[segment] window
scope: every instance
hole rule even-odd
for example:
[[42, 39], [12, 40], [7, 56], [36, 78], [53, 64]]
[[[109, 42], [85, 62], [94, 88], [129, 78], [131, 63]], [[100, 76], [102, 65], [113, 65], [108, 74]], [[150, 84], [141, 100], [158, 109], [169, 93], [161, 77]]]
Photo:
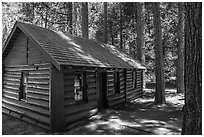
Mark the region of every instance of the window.
[[19, 100], [26, 100], [27, 89], [28, 81], [28, 72], [27, 71], [23, 71], [22, 73], [21, 71], [21, 78], [20, 89], [19, 96]]
[[114, 73], [114, 81], [115, 93], [120, 93], [120, 82], [119, 73], [120, 72], [116, 71]]
[[76, 101], [81, 101], [79, 100], [87, 101], [86, 88], [86, 80], [83, 78], [87, 77], [84, 75], [86, 74], [81, 72], [77, 72], [75, 73], [74, 84], [74, 93], [75, 93], [74, 97]]

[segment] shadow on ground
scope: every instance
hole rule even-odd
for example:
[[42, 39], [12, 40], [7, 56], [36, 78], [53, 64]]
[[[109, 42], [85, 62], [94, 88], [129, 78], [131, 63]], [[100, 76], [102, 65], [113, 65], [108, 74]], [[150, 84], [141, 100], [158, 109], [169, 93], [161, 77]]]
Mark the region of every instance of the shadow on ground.
[[112, 109], [105, 110], [94, 116], [89, 119], [89, 121], [71, 129], [65, 134], [107, 134], [130, 135], [128, 134], [137, 135], [148, 135], [155, 134], [160, 135], [158, 134], [165, 135], [176, 135], [174, 134], [180, 135], [181, 131], [182, 123], [182, 117], [183, 95], [175, 92], [169, 91], [166, 92], [166, 104], [160, 105], [155, 104], [153, 98], [154, 91], [152, 90], [144, 94], [143, 98], [138, 99], [132, 102], [120, 105]]

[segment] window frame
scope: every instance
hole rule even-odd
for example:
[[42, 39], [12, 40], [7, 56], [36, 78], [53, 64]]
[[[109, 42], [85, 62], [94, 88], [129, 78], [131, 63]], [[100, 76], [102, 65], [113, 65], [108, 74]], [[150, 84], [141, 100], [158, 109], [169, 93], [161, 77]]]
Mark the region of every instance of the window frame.
[[[87, 95], [87, 86], [86, 77], [86, 73], [84, 72], [79, 71], [75, 71], [74, 76], [74, 92], [73, 90], [74, 94], [74, 98], [76, 103], [84, 102], [88, 102]], [[81, 79], [79, 82], [80, 85], [81, 83], [81, 86], [79, 86], [82, 93], [81, 98], [82, 99], [77, 100], [75, 96], [76, 96], [76, 94], [75, 89], [76, 91], [75, 81], [76, 75], [80, 75]]]
[[[28, 79], [29, 74], [28, 71], [21, 71], [20, 87], [19, 94], [19, 100], [22, 101], [27, 101], [27, 93]], [[26, 83], [25, 81], [26, 79]]]

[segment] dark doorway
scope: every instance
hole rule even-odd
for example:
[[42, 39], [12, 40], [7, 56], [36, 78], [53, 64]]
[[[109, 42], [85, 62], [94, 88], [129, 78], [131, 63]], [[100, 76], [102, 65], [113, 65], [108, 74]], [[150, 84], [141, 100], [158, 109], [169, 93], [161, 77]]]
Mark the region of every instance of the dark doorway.
[[98, 71], [97, 74], [97, 88], [98, 86], [97, 90], [98, 92], [97, 91], [98, 95], [98, 109], [100, 110], [106, 108], [107, 108], [107, 75], [106, 71]]

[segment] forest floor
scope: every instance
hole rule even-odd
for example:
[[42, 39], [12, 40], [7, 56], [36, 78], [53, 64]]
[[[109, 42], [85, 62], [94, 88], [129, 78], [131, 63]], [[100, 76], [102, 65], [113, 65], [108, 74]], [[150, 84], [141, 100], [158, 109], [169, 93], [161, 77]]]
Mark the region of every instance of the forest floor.
[[[176, 90], [172, 89], [166, 89], [166, 104], [158, 105], [154, 103], [154, 89], [146, 89], [144, 94], [142, 98], [137, 99], [129, 103], [123, 104], [116, 107], [112, 109], [108, 109], [101, 112], [96, 115], [92, 116], [90, 119], [81, 121], [75, 125], [70, 128], [70, 130], [59, 134], [83, 135], [88, 135], [86, 134], [95, 135], [150, 135], [154, 134], [159, 135], [180, 135], [182, 126], [182, 108], [184, 104], [184, 96], [180, 93], [176, 93]], [[9, 116], [2, 114], [2, 134], [18, 135], [27, 134], [33, 135], [40, 134], [51, 134], [41, 129]]]

